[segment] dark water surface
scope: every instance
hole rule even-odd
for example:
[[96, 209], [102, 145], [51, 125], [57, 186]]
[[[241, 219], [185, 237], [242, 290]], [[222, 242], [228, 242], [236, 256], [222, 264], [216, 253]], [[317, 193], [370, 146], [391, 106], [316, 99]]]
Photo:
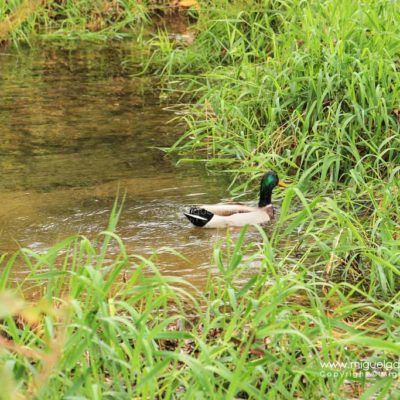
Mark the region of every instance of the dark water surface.
[[162, 246], [173, 247], [188, 258], [190, 262], [182, 261], [162, 250], [158, 263], [164, 273], [181, 276], [195, 284], [203, 284], [209, 268], [213, 244], [226, 233], [192, 229], [181, 214], [184, 205], [215, 201], [227, 196], [227, 181], [208, 175], [201, 166], [177, 166], [154, 147], [171, 145], [185, 130], [175, 122], [168, 123], [175, 115], [160, 104], [156, 82], [148, 77], [135, 77], [135, 55], [128, 45], [115, 47], [88, 46], [67, 50], [63, 49], [5, 50], [0, 52], [0, 252], [11, 252], [22, 246], [41, 251], [67, 236], [79, 232], [92, 238], [106, 227], [109, 214], [118, 189], [128, 193], [118, 231], [130, 253], [149, 255]]

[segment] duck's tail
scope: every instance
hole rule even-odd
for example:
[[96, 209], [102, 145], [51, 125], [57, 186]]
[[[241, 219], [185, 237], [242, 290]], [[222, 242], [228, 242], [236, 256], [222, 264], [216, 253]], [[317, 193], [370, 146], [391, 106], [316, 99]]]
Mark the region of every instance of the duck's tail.
[[214, 214], [210, 212], [205, 209], [192, 207], [191, 209], [190, 207], [189, 213], [184, 213], [184, 214], [189, 220], [192, 224], [199, 227], [203, 227], [204, 226], [213, 218]]

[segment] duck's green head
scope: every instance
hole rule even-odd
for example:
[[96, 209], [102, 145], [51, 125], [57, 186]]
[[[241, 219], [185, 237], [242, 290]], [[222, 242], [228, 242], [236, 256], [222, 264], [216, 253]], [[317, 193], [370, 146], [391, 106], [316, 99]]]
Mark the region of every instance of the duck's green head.
[[264, 207], [271, 204], [271, 198], [273, 189], [277, 186], [286, 187], [288, 186], [285, 183], [280, 181], [277, 173], [273, 171], [269, 171], [263, 176], [261, 181], [260, 192], [259, 207]]

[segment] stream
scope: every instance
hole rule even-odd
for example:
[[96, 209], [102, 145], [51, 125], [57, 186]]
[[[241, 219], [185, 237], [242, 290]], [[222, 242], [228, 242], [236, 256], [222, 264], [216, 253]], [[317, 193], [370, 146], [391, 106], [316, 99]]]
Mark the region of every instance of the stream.
[[15, 252], [20, 246], [41, 252], [68, 236], [79, 233], [92, 238], [106, 228], [109, 215], [118, 190], [127, 195], [117, 233], [122, 237], [129, 253], [149, 256], [161, 248], [173, 248], [186, 257], [186, 261], [172, 254], [166, 249], [158, 251], [157, 264], [163, 273], [182, 277], [197, 286], [202, 286], [207, 278], [214, 244], [225, 237], [225, 231], [194, 229], [182, 214], [183, 209], [191, 204], [217, 202], [227, 195], [228, 179], [209, 175], [201, 164], [176, 166], [158, 147], [170, 146], [185, 130], [184, 126], [170, 120], [177, 116], [160, 102], [157, 81], [150, 77], [140, 75], [137, 55], [130, 44], [110, 45], [87, 45], [63, 49], [57, 47], [13, 50], [3, 49], [0, 53], [0, 252]]

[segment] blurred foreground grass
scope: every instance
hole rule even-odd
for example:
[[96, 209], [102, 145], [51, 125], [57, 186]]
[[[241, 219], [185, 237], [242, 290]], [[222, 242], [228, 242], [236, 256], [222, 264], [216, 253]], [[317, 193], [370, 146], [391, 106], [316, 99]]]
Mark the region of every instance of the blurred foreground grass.
[[[337, 267], [353, 274], [350, 258], [347, 265], [321, 240], [318, 248], [297, 248], [297, 254], [287, 242], [287, 236], [279, 228], [269, 240], [261, 228], [258, 252], [249, 252], [245, 244], [246, 228], [234, 242], [228, 235], [226, 247], [214, 249], [214, 261], [220, 273], [210, 280], [205, 291], [201, 292], [178, 278], [160, 275], [153, 260], [128, 255], [115, 230], [120, 211], [116, 205], [107, 228], [94, 243], [82, 236], [70, 237], [41, 255], [25, 249], [13, 255], [3, 256], [0, 277], [0, 375], [2, 399], [34, 398], [47, 399], [63, 398], [67, 399], [198, 398], [228, 399], [247, 398], [352, 398], [391, 397], [398, 394], [398, 368], [376, 368], [376, 362], [395, 363], [400, 355], [398, 293], [389, 294], [383, 299], [370, 286], [379, 287], [379, 282], [364, 286], [358, 281], [329, 279], [331, 270]], [[288, 213], [292, 196], [288, 191], [277, 225], [289, 229], [301, 227], [307, 232], [317, 221], [306, 212]], [[13, 270], [21, 259], [30, 272], [23, 279], [11, 280]], [[350, 222], [342, 227], [342, 236], [348, 235], [353, 228]], [[334, 245], [338, 252], [345, 245], [336, 240]], [[334, 210], [325, 217], [328, 221], [336, 216]], [[370, 363], [371, 369], [352, 363]], [[377, 262], [377, 255], [370, 253], [371, 259]], [[315, 261], [313, 266], [307, 265], [312, 257]], [[387, 273], [395, 273], [388, 266]]]

